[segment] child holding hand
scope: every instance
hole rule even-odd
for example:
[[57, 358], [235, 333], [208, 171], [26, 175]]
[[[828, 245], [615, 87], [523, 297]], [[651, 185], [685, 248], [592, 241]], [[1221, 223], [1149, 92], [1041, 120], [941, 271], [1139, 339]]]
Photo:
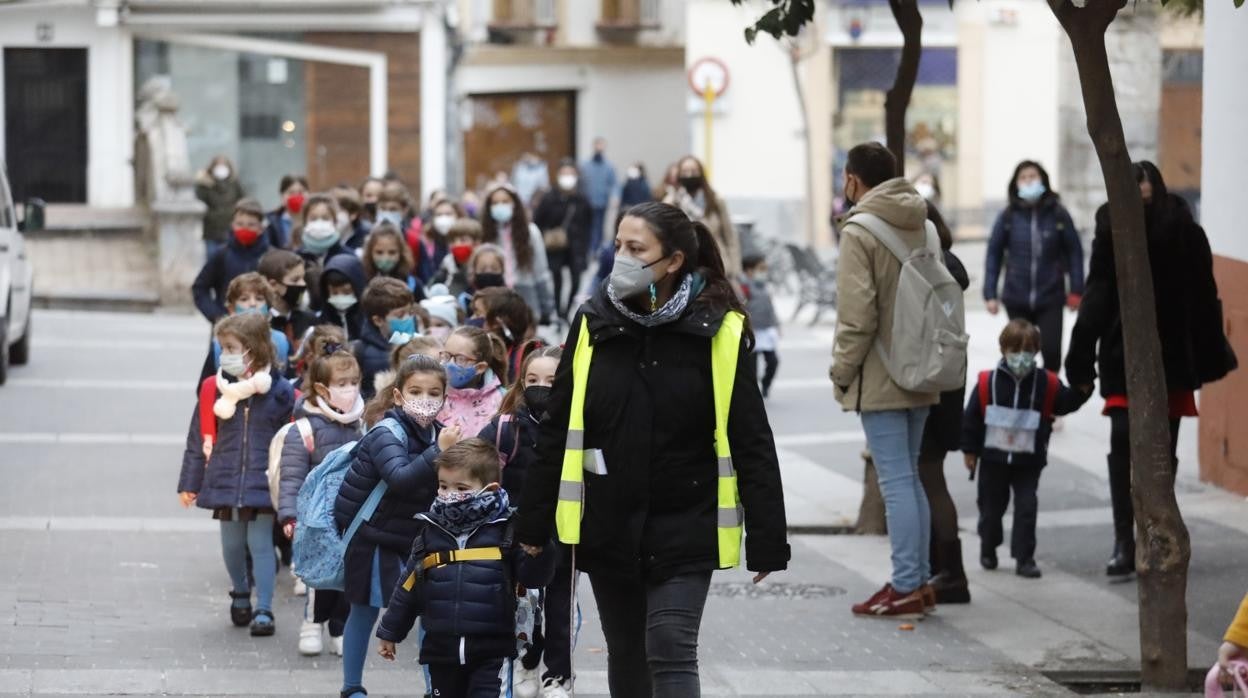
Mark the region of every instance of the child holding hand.
[[1009, 323], [1000, 336], [1000, 347], [1003, 357], [995, 369], [982, 372], [964, 412], [962, 444], [966, 466], [974, 478], [978, 466], [979, 535], [981, 539], [981, 564], [987, 571], [998, 567], [996, 548], [1003, 542], [1002, 520], [1013, 490], [1015, 508], [1010, 552], [1016, 561], [1016, 575], [1026, 578], [1039, 578], [1043, 575], [1034, 560], [1038, 508], [1037, 491], [1041, 471], [1047, 463], [1047, 453], [1054, 417], [1073, 413], [1087, 401], [1091, 394], [1065, 386], [1054, 372], [1036, 369], [1036, 358], [1042, 347], [1040, 330], [1028, 321], [1017, 319]]
[[551, 581], [555, 548], [549, 544], [532, 556], [514, 541], [511, 519], [513, 512], [507, 492], [500, 485], [499, 455], [491, 443], [477, 438], [465, 440], [443, 452], [437, 459], [438, 494], [429, 511], [416, 517], [420, 527], [406, 564], [407, 576], [396, 589], [378, 631], [380, 657], [394, 661], [397, 644], [404, 640], [418, 617], [422, 618], [423, 639], [418, 660], [428, 668], [433, 696], [509, 695], [512, 662], [517, 653], [515, 618], [517, 588], [539, 588]]

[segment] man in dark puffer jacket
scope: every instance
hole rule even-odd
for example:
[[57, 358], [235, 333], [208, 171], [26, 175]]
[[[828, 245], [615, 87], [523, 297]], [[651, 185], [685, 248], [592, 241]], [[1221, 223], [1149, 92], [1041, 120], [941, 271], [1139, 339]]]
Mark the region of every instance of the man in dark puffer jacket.
[[394, 660], [396, 644], [403, 641], [420, 615], [426, 634], [421, 644], [420, 663], [428, 666], [433, 694], [450, 696], [497, 695], [511, 673], [510, 664], [517, 654], [515, 619], [516, 607], [515, 587], [538, 588], [550, 583], [557, 555], [553, 541], [534, 557], [513, 542], [509, 495], [500, 486], [499, 456], [493, 445], [479, 438], [462, 441], [437, 457], [439, 492], [430, 512], [418, 517], [425, 525], [415, 541], [405, 568], [409, 574], [395, 589], [377, 633], [381, 656]]

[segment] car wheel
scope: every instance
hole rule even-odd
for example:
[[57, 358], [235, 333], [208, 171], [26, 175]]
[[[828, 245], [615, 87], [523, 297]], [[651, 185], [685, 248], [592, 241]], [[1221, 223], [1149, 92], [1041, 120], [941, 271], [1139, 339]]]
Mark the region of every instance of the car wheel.
[[33, 320], [28, 314], [27, 324], [22, 338], [11, 346], [9, 358], [13, 365], [25, 365], [28, 363], [30, 354], [30, 345], [32, 333]]

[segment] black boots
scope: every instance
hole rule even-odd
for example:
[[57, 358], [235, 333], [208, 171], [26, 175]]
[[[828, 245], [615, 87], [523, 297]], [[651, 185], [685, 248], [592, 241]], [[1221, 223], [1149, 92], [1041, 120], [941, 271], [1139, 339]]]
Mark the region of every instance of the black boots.
[[1113, 554], [1106, 568], [1106, 574], [1111, 577], [1124, 577], [1135, 573], [1135, 543], [1130, 540], [1119, 539], [1115, 542]]
[[929, 582], [935, 593], [937, 604], [970, 604], [971, 598], [963, 564], [961, 544], [956, 540], [933, 546], [938, 554], [933, 559], [932, 569], [936, 572]]
[[1034, 560], [1023, 560], [1016, 563], [1016, 575], [1023, 578], [1032, 579], [1038, 579], [1042, 577], [1042, 571], [1039, 569]]

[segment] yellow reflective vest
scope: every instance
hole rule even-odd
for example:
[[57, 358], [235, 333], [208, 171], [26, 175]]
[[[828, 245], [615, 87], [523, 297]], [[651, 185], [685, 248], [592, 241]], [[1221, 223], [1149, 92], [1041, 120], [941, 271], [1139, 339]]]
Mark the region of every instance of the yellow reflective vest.
[[[730, 311], [725, 315], [721, 327], [711, 341], [711, 360], [715, 415], [715, 447], [718, 460], [717, 511], [718, 558], [720, 569], [738, 566], [743, 535], [743, 515], [727, 432], [729, 412], [744, 324], [744, 315]], [[579, 544], [584, 502], [585, 402], [588, 379], [593, 353], [587, 322], [582, 319], [573, 360], [573, 390], [561, 477], [555, 516], [559, 540], [566, 544]]]

